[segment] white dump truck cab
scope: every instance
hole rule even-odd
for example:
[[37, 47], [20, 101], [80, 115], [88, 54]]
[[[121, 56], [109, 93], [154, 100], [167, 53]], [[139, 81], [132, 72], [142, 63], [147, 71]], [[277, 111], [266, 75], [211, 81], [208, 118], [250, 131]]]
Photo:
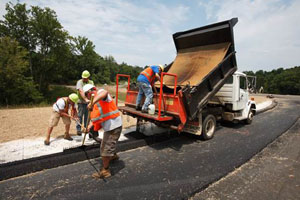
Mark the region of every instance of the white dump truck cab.
[[224, 111], [222, 115], [223, 120], [236, 122], [240, 121], [244, 121], [248, 124], [250, 124], [256, 112], [256, 105], [255, 101], [249, 98], [248, 82], [247, 75], [243, 73], [239, 72], [235, 72], [230, 78], [228, 78], [226, 82], [222, 87], [216, 94], [210, 103], [216, 104], [220, 104], [224, 107]]

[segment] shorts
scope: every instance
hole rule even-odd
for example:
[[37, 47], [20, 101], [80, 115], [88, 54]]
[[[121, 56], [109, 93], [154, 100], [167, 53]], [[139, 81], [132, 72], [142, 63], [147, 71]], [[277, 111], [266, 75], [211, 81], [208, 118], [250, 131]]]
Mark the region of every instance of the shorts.
[[101, 144], [100, 148], [100, 152], [101, 156], [113, 156], [116, 152], [116, 144], [120, 136], [122, 130], [122, 126], [119, 127], [114, 129], [110, 131], [104, 132], [104, 135]]
[[53, 110], [49, 121], [49, 127], [53, 127], [57, 126], [60, 119], [60, 118], [62, 118], [63, 122], [66, 126], [67, 125], [71, 124], [71, 119], [69, 117], [63, 116], [62, 117], [60, 115], [59, 113]]

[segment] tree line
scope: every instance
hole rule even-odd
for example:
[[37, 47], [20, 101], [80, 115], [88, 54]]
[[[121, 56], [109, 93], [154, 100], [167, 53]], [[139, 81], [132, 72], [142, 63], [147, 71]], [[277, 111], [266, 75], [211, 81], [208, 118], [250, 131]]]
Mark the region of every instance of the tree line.
[[97, 84], [101, 84], [115, 82], [116, 74], [119, 73], [129, 74], [134, 81], [142, 69], [138, 66], [131, 66], [125, 63], [118, 64], [112, 55], [103, 57], [95, 52], [95, 45], [87, 38], [83, 36], [73, 37], [66, 31], [60, 23], [54, 10], [37, 6], [27, 7], [27, 4], [15, 3], [6, 3], [6, 13], [0, 21], [0, 79], [1, 83], [0, 88], [0, 105], [9, 105], [33, 103], [38, 103], [44, 100], [49, 90], [49, 84], [75, 84], [77, 80], [81, 78], [82, 71], [87, 70], [91, 73], [91, 79]]
[[285, 94], [296, 95], [300, 95], [300, 66], [294, 66], [296, 67], [286, 69], [280, 68], [273, 70], [269, 72], [261, 70], [255, 72], [251, 71], [245, 71], [244, 73], [248, 75], [255, 76], [256, 76], [257, 81], [256, 85], [256, 89], [258, 90], [262, 87], [263, 87], [264, 93], [277, 94]]
[[[131, 66], [125, 63], [118, 64], [112, 55], [103, 57], [95, 52], [95, 45], [87, 38], [83, 36], [73, 37], [65, 30], [58, 20], [55, 12], [49, 8], [41, 8], [37, 6], [31, 6], [29, 9], [26, 4], [18, 3], [15, 4], [11, 3], [6, 4], [6, 13], [0, 22], [0, 106], [7, 105], [38, 103], [44, 101], [49, 91], [49, 84], [75, 84], [80, 77], [83, 70], [88, 70], [91, 74], [91, 79], [97, 84], [101, 84], [115, 82], [116, 74], [119, 73], [131, 75], [131, 80], [135, 80], [142, 70], [140, 66]], [[264, 88], [264, 92], [278, 94], [300, 94], [300, 66], [288, 69], [281, 68], [268, 72], [261, 70], [255, 72], [246, 70], [245, 74], [257, 76], [257, 90], [262, 86]]]

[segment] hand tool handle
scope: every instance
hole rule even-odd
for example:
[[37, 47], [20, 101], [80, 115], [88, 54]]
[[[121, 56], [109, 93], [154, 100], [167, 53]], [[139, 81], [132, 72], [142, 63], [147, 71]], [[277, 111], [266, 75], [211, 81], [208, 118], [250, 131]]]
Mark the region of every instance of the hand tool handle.
[[[87, 132], [87, 127], [89, 126], [90, 120], [90, 115], [91, 111], [89, 109], [88, 114], [87, 123], [85, 129], [86, 129], [84, 135], [84, 136], [82, 143], [82, 147], [84, 144]], [[93, 104], [94, 96], [94, 94], [92, 94], [91, 97], [91, 102], [90, 100], [91, 106]]]

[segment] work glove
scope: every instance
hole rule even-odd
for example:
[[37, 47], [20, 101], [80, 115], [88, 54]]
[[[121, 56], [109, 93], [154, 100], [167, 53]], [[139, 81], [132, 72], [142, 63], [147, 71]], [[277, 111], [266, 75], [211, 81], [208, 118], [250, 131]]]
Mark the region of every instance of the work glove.
[[93, 106], [92, 106], [91, 102], [90, 102], [87, 107], [88, 109], [88, 110], [92, 111], [93, 110]]
[[82, 133], [86, 133], [89, 132], [89, 128], [82, 127], [81, 130]]

